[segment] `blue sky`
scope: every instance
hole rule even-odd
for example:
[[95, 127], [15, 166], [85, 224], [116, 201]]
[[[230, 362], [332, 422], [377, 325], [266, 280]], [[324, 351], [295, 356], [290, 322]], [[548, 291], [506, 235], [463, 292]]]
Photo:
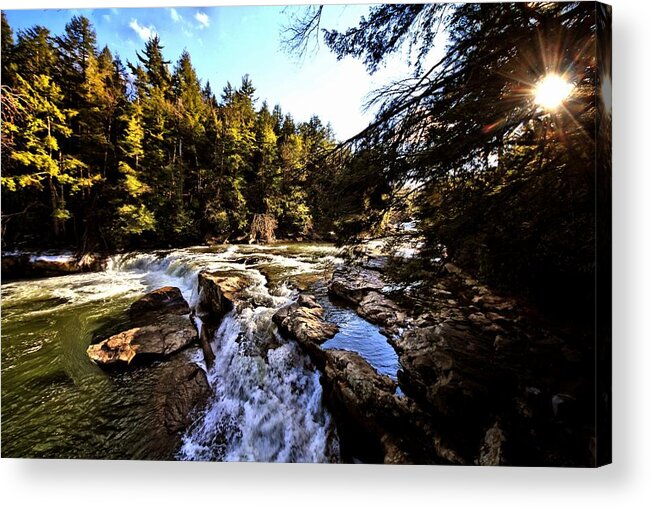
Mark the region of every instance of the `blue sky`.
[[[227, 81], [237, 86], [244, 74], [249, 74], [257, 90], [258, 106], [264, 99], [272, 106], [277, 103], [299, 121], [306, 120], [313, 114], [318, 114], [324, 122], [330, 122], [338, 138], [343, 140], [365, 127], [372, 118], [371, 112], [362, 113], [364, 97], [379, 86], [404, 75], [407, 69], [402, 58], [393, 58], [384, 69], [369, 77], [360, 61], [349, 58], [338, 61], [322, 43], [319, 50], [300, 61], [282, 50], [280, 42], [281, 30], [298, 8], [267, 6], [210, 7], [14, 10], [4, 11], [14, 32], [38, 24], [46, 26], [55, 34], [62, 33], [66, 22], [74, 15], [84, 15], [93, 22], [100, 47], [106, 44], [125, 61], [136, 61], [136, 51], [144, 49], [144, 43], [152, 33], [159, 33], [166, 58], [174, 63], [184, 48], [188, 50], [202, 83], [209, 80], [214, 91], [219, 94]], [[323, 26], [341, 29], [354, 25], [368, 9], [368, 5], [328, 5], [324, 12]]]

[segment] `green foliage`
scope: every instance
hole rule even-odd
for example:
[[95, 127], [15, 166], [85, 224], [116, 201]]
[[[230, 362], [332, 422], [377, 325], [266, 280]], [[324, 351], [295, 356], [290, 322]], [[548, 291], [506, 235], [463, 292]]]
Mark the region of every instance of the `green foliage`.
[[117, 209], [118, 217], [118, 227], [121, 233], [125, 235], [139, 235], [146, 231], [154, 231], [156, 224], [156, 220], [152, 212], [146, 209], [144, 204], [137, 205], [131, 204], [124, 204]]
[[[2, 167], [3, 215], [19, 213], [25, 218], [2, 228], [4, 243], [28, 242], [38, 246], [55, 241], [85, 249], [194, 244], [208, 237], [228, 241], [246, 236], [255, 215], [264, 215], [277, 224], [280, 238], [311, 234], [315, 228], [314, 214], [320, 194], [310, 173], [319, 173], [318, 156], [335, 145], [330, 131], [315, 117], [307, 123], [297, 123], [277, 105], [271, 112], [266, 104], [256, 106], [255, 88], [249, 76], [244, 76], [239, 87], [227, 84], [219, 100], [207, 82], [203, 86], [186, 50], [171, 67], [158, 36], [150, 38], [127, 70], [108, 48], [98, 49], [92, 23], [82, 15], [73, 17], [59, 36], [51, 36], [49, 30], [38, 26], [19, 32], [15, 44], [10, 26], [2, 16]], [[23, 215], [27, 202], [35, 204]]]

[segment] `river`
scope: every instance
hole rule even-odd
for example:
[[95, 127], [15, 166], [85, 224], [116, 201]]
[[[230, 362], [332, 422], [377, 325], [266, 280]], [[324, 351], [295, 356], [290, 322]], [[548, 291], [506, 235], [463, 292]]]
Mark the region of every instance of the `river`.
[[[276, 310], [296, 298], [300, 289], [310, 287], [327, 310], [327, 319], [338, 323], [341, 331], [323, 346], [358, 351], [375, 369], [395, 379], [398, 366], [397, 356], [382, 334], [350, 309], [328, 301], [323, 280], [336, 265], [342, 262], [338, 249], [328, 244], [293, 244], [220, 246], [122, 254], [110, 257], [106, 271], [6, 283], [2, 285], [2, 457], [149, 459], [288, 462], [337, 462], [339, 458], [338, 435], [333, 419], [323, 403], [319, 373], [295, 343], [281, 338], [271, 320]], [[191, 307], [197, 303], [197, 274], [204, 269], [248, 277], [251, 282], [236, 309], [227, 315], [212, 339], [217, 361], [207, 373], [213, 394], [204, 410], [195, 414], [178, 450], [171, 456], [160, 454], [148, 444], [153, 421], [151, 393], [165, 362], [118, 373], [106, 373], [90, 361], [85, 353], [88, 345], [125, 327], [128, 305], [148, 291], [168, 285], [179, 287]], [[202, 355], [195, 352], [192, 359], [202, 364]]]

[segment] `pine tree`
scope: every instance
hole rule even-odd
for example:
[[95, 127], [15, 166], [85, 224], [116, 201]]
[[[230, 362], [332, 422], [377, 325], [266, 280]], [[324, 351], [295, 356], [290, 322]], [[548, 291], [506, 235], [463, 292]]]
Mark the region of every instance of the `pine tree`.
[[39, 75], [34, 77], [31, 84], [17, 74], [16, 94], [20, 97], [19, 110], [16, 123], [3, 125], [3, 134], [11, 133], [16, 140], [10, 156], [16, 165], [16, 171], [2, 176], [2, 186], [10, 191], [33, 188], [39, 190], [46, 190], [49, 198], [53, 235], [58, 238], [64, 222], [72, 216], [66, 207], [66, 191], [75, 193], [88, 188], [96, 182], [96, 178], [86, 176], [84, 163], [73, 156], [65, 153], [59, 147], [59, 139], [69, 137], [72, 131], [66, 124], [68, 112], [59, 108], [62, 97], [60, 89], [49, 75]]

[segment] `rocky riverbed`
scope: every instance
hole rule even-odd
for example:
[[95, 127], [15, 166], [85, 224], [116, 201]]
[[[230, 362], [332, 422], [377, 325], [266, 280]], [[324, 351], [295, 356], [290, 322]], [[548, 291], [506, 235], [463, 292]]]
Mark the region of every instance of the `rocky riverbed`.
[[[426, 284], [398, 288], [387, 277], [383, 260], [375, 257], [364, 263], [342, 262], [332, 247], [279, 245], [275, 247], [235, 247], [134, 255], [107, 259], [107, 271], [3, 285], [3, 315], [3, 343], [20, 335], [19, 322], [34, 322], [38, 315], [69, 307], [83, 322], [108, 294], [137, 293], [143, 281], [149, 290], [110, 311], [115, 324], [103, 323], [84, 350], [87, 361], [101, 367], [103, 375], [86, 368], [77, 385], [89, 384], [88, 401], [98, 400], [94, 385], [100, 380], [107, 413], [95, 416], [87, 410], [90, 433], [76, 436], [90, 445], [79, 457], [97, 456], [89, 451], [109, 453], [124, 457], [228, 460], [505, 465], [590, 465], [594, 458], [591, 426], [580, 415], [589, 411], [591, 394], [576, 372], [586, 369], [586, 355], [573, 348], [565, 330], [551, 329], [524, 302], [498, 295], [450, 263]], [[3, 350], [3, 380], [12, 385], [16, 358], [41, 349], [12, 349]], [[126, 415], [141, 403], [148, 415], [134, 425]], [[55, 390], [47, 396], [74, 404], [75, 392], [66, 386], [63, 399]], [[73, 456], [53, 440], [46, 455]], [[10, 416], [2, 436], [22, 437]], [[8, 391], [3, 390], [3, 423], [7, 406], [17, 410]], [[68, 411], [64, 431], [80, 423]], [[30, 312], [19, 314], [22, 300], [29, 301]], [[91, 442], [112, 434], [100, 447]], [[83, 296], [81, 308], [74, 301], [88, 292], [92, 297]], [[141, 428], [125, 440], [132, 428]], [[39, 391], [31, 391], [35, 404]], [[35, 294], [24, 300], [27, 289]]]

